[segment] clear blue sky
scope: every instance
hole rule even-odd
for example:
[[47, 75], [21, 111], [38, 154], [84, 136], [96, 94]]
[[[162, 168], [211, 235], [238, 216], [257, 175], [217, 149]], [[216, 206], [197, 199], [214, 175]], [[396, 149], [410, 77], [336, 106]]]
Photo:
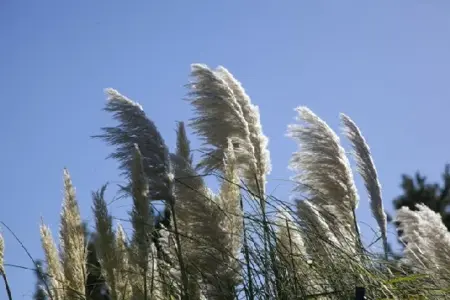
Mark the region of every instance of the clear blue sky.
[[[83, 216], [90, 219], [90, 193], [107, 181], [119, 181], [115, 162], [104, 159], [110, 150], [100, 141], [90, 139], [90, 135], [98, 133], [101, 126], [112, 124], [110, 116], [101, 111], [105, 101], [103, 87], [113, 87], [142, 104], [148, 115], [155, 121], [170, 147], [174, 146], [175, 120], [186, 120], [191, 116], [188, 104], [182, 101], [191, 63], [200, 62], [213, 66], [224, 65], [243, 83], [254, 102], [260, 106], [265, 134], [269, 136], [273, 167], [270, 186], [278, 197], [287, 197], [289, 186], [277, 179], [288, 179], [287, 161], [297, 146], [284, 136], [287, 124], [293, 121], [295, 106], [306, 105], [337, 130], [339, 123], [338, 114], [343, 111], [355, 120], [370, 143], [383, 185], [385, 202], [390, 210], [392, 198], [399, 194], [400, 175], [419, 169], [436, 180], [450, 157], [448, 133], [448, 112], [450, 108], [450, 1], [257, 1], [167, 1], [95, 1], [36, 1], [4, 0], [0, 3], [0, 86], [1, 96], [0, 125], [2, 132], [0, 184], [1, 190], [0, 220], [8, 224], [36, 257], [41, 257], [38, 226], [41, 216], [57, 232], [62, 192], [62, 167], [68, 166], [77, 189]], [[16, 299], [30, 299], [34, 278], [30, 271], [7, 268]], [[5, 231], [7, 263], [33, 266], [12, 236]], [[361, 193], [360, 220], [371, 220], [364, 189], [358, 182]], [[115, 209], [128, 203], [114, 203]]]

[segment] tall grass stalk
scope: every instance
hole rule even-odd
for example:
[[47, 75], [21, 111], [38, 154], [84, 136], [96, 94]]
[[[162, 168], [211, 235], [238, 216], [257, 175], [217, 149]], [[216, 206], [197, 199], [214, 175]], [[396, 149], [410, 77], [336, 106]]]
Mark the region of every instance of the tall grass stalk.
[[[96, 136], [114, 148], [109, 156], [117, 161], [127, 184], [120, 186], [120, 192], [131, 204], [128, 230], [115, 222], [105, 197], [106, 185], [92, 194], [95, 229], [94, 249], [104, 283], [98, 287], [110, 300], [161, 300], [304, 299], [353, 299], [356, 287], [365, 287], [367, 299], [395, 299], [420, 294], [427, 299], [447, 299], [450, 259], [450, 236], [438, 215], [421, 205], [416, 212], [404, 209], [399, 212], [398, 220], [404, 233], [403, 240], [406, 245], [403, 260], [393, 260], [388, 257], [386, 221], [378, 176], [368, 144], [357, 125], [346, 115], [341, 116], [346, 136], [352, 145], [358, 170], [364, 181], [373, 215], [379, 227], [376, 231], [381, 237], [381, 251], [376, 251], [364, 244], [356, 213], [360, 196], [355, 186], [352, 169], [339, 137], [327, 123], [305, 106], [297, 108], [297, 122], [288, 127], [288, 135], [299, 146], [288, 164], [294, 173], [291, 201], [267, 194], [266, 182], [271, 168], [267, 137], [263, 133], [259, 111], [242, 86], [228, 70], [221, 66], [214, 69], [195, 63], [191, 68], [191, 80], [187, 85], [187, 100], [193, 109], [193, 117], [187, 124], [202, 143], [202, 149], [192, 150], [184, 122], [177, 122], [176, 148], [171, 152], [153, 121], [146, 114], [142, 106], [112, 89], [108, 89], [105, 111], [111, 114], [117, 125], [102, 128], [102, 133]], [[59, 240], [53, 240], [50, 228], [42, 223], [40, 230], [45, 257], [45, 296], [52, 300], [99, 300], [88, 294], [89, 272], [85, 233], [69, 171], [63, 169], [64, 193]], [[8, 298], [12, 300], [3, 260], [3, 238], [0, 236], [0, 273], [5, 281]], [[164, 213], [158, 214], [152, 205], [157, 201], [164, 201]], [[215, 181], [221, 187], [215, 192], [207, 186], [209, 181]], [[197, 161], [195, 153], [202, 153]]]

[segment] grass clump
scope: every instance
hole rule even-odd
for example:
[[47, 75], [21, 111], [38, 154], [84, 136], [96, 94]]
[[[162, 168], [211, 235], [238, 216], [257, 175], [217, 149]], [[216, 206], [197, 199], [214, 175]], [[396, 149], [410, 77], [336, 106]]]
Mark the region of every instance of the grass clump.
[[[177, 124], [177, 148], [170, 152], [156, 126], [146, 115], [142, 107], [113, 89], [106, 89], [108, 100], [104, 109], [119, 123], [115, 126], [102, 128], [102, 133], [96, 136], [115, 148], [109, 156], [119, 162], [119, 167], [127, 182], [120, 191], [132, 201], [129, 221], [132, 229], [127, 233], [121, 225], [114, 223], [105, 198], [106, 185], [92, 194], [95, 234], [92, 238], [94, 250], [89, 247], [69, 173], [64, 169], [64, 196], [58, 246], [53, 239], [50, 230], [44, 223], [41, 227], [41, 238], [45, 256], [45, 285], [43, 297], [54, 300], [101, 299], [91, 293], [89, 276], [93, 273], [88, 254], [94, 251], [98, 261], [98, 272], [103, 280], [97, 284], [102, 296], [112, 300], [162, 300], [295, 299], [354, 299], [356, 287], [365, 287], [367, 299], [402, 299], [414, 295], [429, 299], [447, 299], [450, 236], [438, 215], [421, 205], [416, 212], [403, 208], [398, 215], [406, 248], [402, 259], [392, 259], [389, 253], [381, 187], [369, 147], [359, 128], [347, 115], [341, 115], [343, 129], [354, 150], [354, 157], [371, 203], [371, 212], [377, 223], [382, 251], [374, 253], [363, 243], [356, 216], [359, 198], [349, 160], [337, 134], [321, 119], [306, 107], [296, 108], [298, 123], [289, 125], [287, 135], [298, 144], [298, 150], [293, 154], [289, 165], [294, 173], [292, 195], [295, 201], [282, 200], [266, 193], [267, 177], [271, 169], [268, 139], [263, 133], [258, 107], [253, 104], [241, 84], [223, 67], [212, 69], [205, 65], [195, 64], [192, 68], [187, 100], [192, 105], [194, 116], [188, 125], [203, 143], [200, 160], [195, 162], [183, 121]], [[0, 236], [0, 270], [11, 298], [3, 262], [3, 240]], [[218, 181], [220, 187], [217, 192], [209, 189], [205, 180], [208, 176]], [[153, 205], [155, 201], [163, 201], [165, 209], [161, 215], [156, 215]]]

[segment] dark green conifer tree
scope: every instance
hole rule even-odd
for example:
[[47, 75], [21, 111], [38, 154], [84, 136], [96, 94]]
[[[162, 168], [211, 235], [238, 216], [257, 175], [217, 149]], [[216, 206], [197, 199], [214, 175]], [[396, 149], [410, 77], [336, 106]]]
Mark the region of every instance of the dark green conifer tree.
[[393, 200], [394, 208], [397, 210], [405, 206], [412, 210], [416, 210], [416, 204], [422, 203], [441, 215], [444, 223], [450, 231], [450, 212], [449, 208], [450, 200], [450, 165], [447, 164], [442, 175], [442, 183], [428, 183], [426, 176], [422, 176], [419, 171], [413, 176], [403, 175], [402, 180], [401, 187], [404, 193]]

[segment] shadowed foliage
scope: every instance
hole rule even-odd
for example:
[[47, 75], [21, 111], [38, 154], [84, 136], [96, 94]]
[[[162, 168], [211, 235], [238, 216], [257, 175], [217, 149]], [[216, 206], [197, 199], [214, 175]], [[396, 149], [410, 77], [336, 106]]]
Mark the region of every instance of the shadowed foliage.
[[440, 214], [446, 227], [450, 230], [450, 211], [448, 210], [450, 202], [450, 165], [446, 165], [442, 177], [442, 183], [431, 183], [427, 182], [427, 178], [418, 172], [413, 176], [403, 175], [401, 186], [403, 194], [394, 199], [393, 203], [396, 210], [400, 209], [402, 207], [407, 207], [412, 210], [416, 210], [416, 204], [424, 204], [432, 210]]

